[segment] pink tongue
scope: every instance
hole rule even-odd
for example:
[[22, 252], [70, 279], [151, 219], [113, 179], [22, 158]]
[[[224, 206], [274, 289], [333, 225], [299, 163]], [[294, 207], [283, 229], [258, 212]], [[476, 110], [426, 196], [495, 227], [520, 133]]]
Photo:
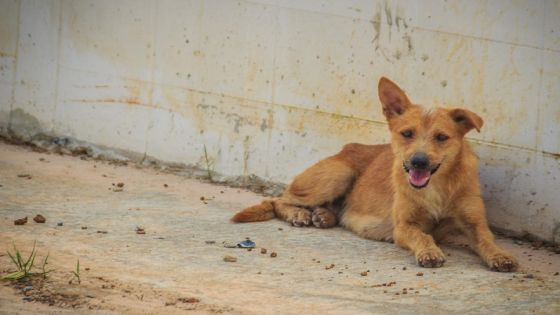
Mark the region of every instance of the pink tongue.
[[431, 175], [429, 170], [409, 170], [408, 174], [409, 174], [409, 182], [415, 186], [423, 186], [427, 183], [430, 178], [430, 174]]

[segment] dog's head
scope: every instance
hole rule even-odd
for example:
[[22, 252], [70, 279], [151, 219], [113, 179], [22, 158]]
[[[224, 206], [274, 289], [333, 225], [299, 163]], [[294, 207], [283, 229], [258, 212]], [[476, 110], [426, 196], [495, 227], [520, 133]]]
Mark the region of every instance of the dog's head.
[[451, 171], [457, 162], [463, 149], [463, 139], [465, 134], [474, 128], [479, 131], [483, 124], [483, 120], [476, 114], [468, 110], [459, 108], [453, 109], [438, 108], [431, 110], [427, 110], [420, 106], [411, 103], [404, 92], [394, 83], [384, 77], [379, 80], [378, 92], [383, 108], [383, 112], [388, 122], [392, 137], [392, 146], [395, 156], [396, 162], [402, 163], [403, 176], [407, 176], [409, 184], [418, 189], [428, 186], [431, 176], [437, 176], [436, 172], [441, 174]]

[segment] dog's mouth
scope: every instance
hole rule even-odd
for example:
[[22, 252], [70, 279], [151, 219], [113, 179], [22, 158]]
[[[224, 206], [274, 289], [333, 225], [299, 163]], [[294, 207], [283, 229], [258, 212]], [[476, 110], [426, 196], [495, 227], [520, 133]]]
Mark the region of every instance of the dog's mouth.
[[408, 175], [409, 182], [414, 188], [419, 189], [426, 187], [428, 184], [432, 175], [438, 170], [441, 164], [438, 164], [430, 168], [422, 168], [422, 169], [410, 167], [403, 161], [403, 167], [405, 171]]

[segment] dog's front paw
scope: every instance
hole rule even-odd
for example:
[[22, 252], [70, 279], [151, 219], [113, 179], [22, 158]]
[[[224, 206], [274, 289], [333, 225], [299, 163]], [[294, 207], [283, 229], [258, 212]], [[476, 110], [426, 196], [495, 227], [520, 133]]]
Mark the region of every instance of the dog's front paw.
[[490, 257], [488, 264], [492, 271], [505, 272], [512, 272], [517, 270], [518, 266], [518, 262], [514, 257], [509, 254], [505, 253], [500, 253], [494, 255]]
[[314, 225], [315, 226], [319, 228], [328, 228], [333, 227], [337, 224], [337, 220], [335, 215], [328, 209], [323, 207], [318, 207], [313, 210], [312, 217], [312, 221]]
[[445, 261], [445, 256], [440, 249], [436, 247], [437, 248], [432, 248], [422, 251], [416, 255], [417, 263], [418, 261], [419, 266], [427, 268], [435, 268], [442, 267]]
[[299, 227], [310, 226], [312, 223], [312, 216], [310, 211], [301, 209], [300, 211], [296, 212], [292, 219], [291, 218], [290, 223], [294, 226]]

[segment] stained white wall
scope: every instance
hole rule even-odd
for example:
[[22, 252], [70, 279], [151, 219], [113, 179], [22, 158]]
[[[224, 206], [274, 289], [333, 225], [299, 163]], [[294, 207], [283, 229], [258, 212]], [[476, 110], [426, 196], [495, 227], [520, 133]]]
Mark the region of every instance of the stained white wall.
[[481, 134], [469, 134], [482, 161], [481, 175], [490, 220], [494, 226], [519, 232], [526, 231], [548, 240], [560, 241], [560, 7], [560, 2], [552, 0], [492, 1], [475, 0], [447, 1], [425, 0], [372, 1], [268, 0], [128, 1], [0, 0], [0, 132], [12, 131], [29, 136], [41, 132], [74, 137], [81, 140], [152, 156], [166, 161], [203, 165], [203, 146], [215, 161], [215, 171], [232, 175], [256, 174], [272, 181], [288, 182], [290, 178], [322, 157], [336, 152], [347, 142], [377, 143], [389, 140], [375, 89], [379, 76], [389, 76], [404, 87], [413, 101], [427, 105], [467, 107], [483, 116], [486, 122]]

